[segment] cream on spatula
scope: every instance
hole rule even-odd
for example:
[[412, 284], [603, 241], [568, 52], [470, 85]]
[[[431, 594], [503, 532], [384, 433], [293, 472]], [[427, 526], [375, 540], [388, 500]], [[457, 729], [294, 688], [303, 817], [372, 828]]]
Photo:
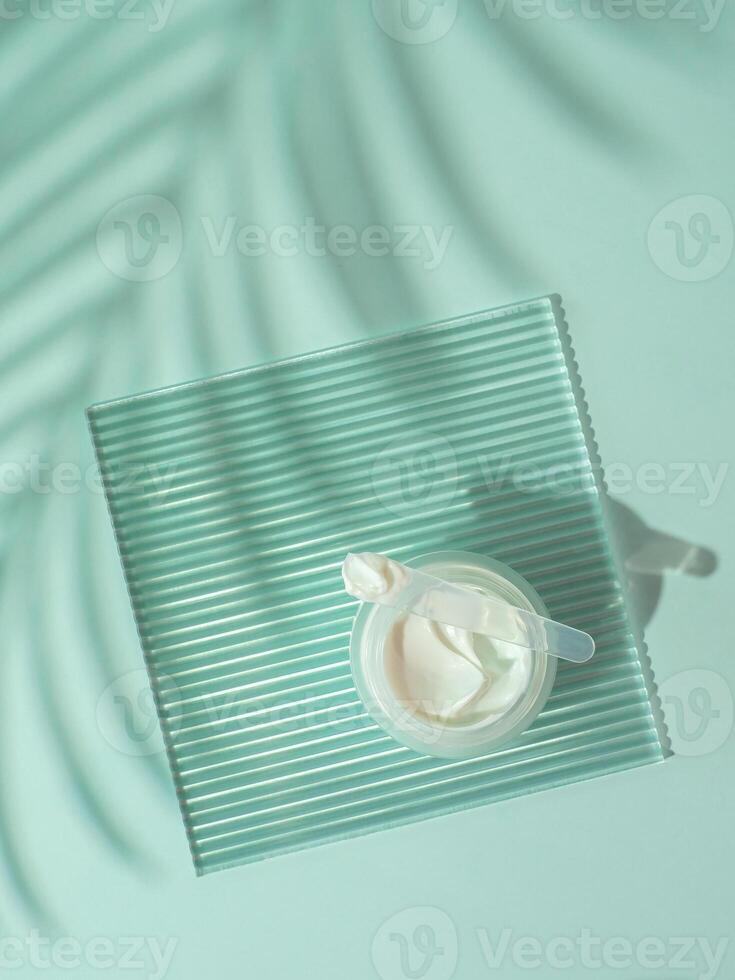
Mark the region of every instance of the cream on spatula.
[[587, 633], [466, 588], [461, 587], [401, 564], [386, 556], [370, 553], [349, 554], [341, 567], [346, 591], [354, 598], [391, 607], [403, 613], [417, 615], [443, 625], [455, 627], [527, 648], [540, 650], [560, 659], [578, 663], [586, 662], [593, 656], [595, 648], [594, 639]]

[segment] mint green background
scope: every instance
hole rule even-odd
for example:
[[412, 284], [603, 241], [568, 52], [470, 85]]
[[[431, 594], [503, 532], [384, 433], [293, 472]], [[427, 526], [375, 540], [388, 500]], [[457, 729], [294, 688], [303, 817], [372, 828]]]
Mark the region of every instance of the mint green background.
[[[726, 8], [716, 29], [704, 35], [690, 21], [489, 21], [480, 3], [462, 3], [453, 29], [437, 43], [407, 47], [387, 38], [363, 2], [240, 4], [177, 1], [165, 28], [153, 34], [148, 21], [36, 19], [30, 11], [2, 24], [4, 160], [0, 176], [3, 288], [0, 298], [1, 460], [92, 463], [82, 409], [93, 401], [548, 292], [562, 292], [603, 460], [628, 464], [692, 462], [732, 465], [733, 261], [710, 282], [688, 283], [669, 278], [653, 263], [646, 244], [649, 223], [669, 201], [690, 194], [714, 195], [735, 213], [732, 185], [735, 12]], [[0, 611], [4, 634], [0, 707], [0, 923], [6, 934], [25, 937], [32, 927], [73, 937], [151, 935], [179, 938], [170, 976], [375, 978], [370, 942], [383, 921], [405, 907], [436, 906], [452, 917], [460, 937], [460, 980], [487, 975], [475, 929], [548, 939], [588, 928], [601, 937], [732, 936], [733, 736], [711, 753], [197, 880], [192, 871], [177, 808], [161, 767], [116, 752], [98, 731], [95, 705], [111, 679], [142, 664], [103, 501], [93, 492], [0, 495]], [[720, 566], [711, 577], [668, 576], [645, 635], [659, 680], [694, 667], [717, 671], [734, 687], [735, 669], [725, 626], [733, 589], [733, 473], [713, 506], [703, 507], [697, 495], [625, 493], [620, 501], [651, 526], [717, 551]], [[429, 273], [418, 259], [245, 258], [207, 254], [199, 217], [210, 214], [218, 227], [228, 213], [269, 228], [315, 215], [326, 224], [453, 224], [455, 231], [444, 263]], [[104, 267], [94, 244], [98, 222], [118, 201], [136, 194], [163, 194], [182, 214], [183, 256], [169, 275], [148, 285], [121, 280]], [[701, 970], [651, 970], [594, 970], [596, 977], [697, 976]], [[502, 977], [544, 976], [506, 961]], [[100, 971], [49, 969], [45, 976], [98, 976]], [[591, 973], [578, 966], [564, 972], [575, 980]], [[733, 971], [732, 948], [720, 975]]]

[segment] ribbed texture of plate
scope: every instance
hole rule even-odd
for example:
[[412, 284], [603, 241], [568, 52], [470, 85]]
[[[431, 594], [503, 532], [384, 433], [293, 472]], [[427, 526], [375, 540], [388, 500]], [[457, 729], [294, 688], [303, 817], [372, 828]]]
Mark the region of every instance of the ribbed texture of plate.
[[[201, 873], [660, 760], [664, 754], [650, 704], [644, 660], [632, 634], [602, 517], [597, 459], [558, 305], [550, 298], [92, 407], [89, 419], [196, 869]], [[469, 763], [435, 760], [401, 747], [366, 717], [351, 681], [347, 645], [356, 604], [341, 590], [340, 565], [347, 550], [388, 552], [400, 559], [445, 548], [476, 551], [507, 562], [534, 584], [555, 617], [591, 632], [598, 643], [595, 659], [586, 666], [561, 665], [549, 703], [531, 730], [509, 748]]]

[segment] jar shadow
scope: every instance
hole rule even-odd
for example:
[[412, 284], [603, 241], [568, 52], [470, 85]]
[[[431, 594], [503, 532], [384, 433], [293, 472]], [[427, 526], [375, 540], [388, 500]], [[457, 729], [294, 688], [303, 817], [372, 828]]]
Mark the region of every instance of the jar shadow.
[[611, 537], [616, 547], [622, 568], [627, 580], [631, 616], [641, 629], [650, 623], [661, 599], [665, 574], [680, 574], [701, 578], [710, 577], [718, 568], [718, 558], [713, 550], [651, 527], [631, 508], [605, 493], [604, 502]]

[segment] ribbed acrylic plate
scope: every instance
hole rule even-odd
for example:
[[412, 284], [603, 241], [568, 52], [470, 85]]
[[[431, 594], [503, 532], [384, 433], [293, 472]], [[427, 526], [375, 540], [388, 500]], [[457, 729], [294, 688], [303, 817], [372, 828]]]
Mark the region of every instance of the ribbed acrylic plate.
[[[544, 299], [93, 407], [89, 419], [196, 869], [202, 873], [661, 760], [664, 754], [651, 707], [644, 652], [636, 647], [606, 533], [600, 499], [598, 463], [559, 308], [552, 299]], [[340, 565], [347, 550], [387, 552], [401, 559], [444, 548], [481, 552], [510, 564], [534, 584], [555, 617], [591, 632], [598, 652], [588, 666], [561, 665], [549, 703], [531, 730], [512, 745], [486, 758], [465, 762], [435, 760], [401, 747], [366, 717], [351, 681], [347, 644], [356, 604], [341, 590]]]

